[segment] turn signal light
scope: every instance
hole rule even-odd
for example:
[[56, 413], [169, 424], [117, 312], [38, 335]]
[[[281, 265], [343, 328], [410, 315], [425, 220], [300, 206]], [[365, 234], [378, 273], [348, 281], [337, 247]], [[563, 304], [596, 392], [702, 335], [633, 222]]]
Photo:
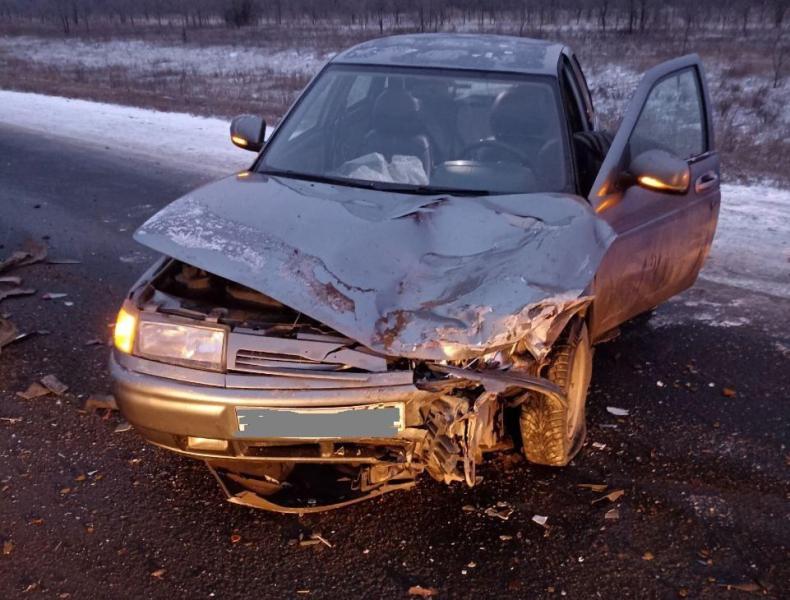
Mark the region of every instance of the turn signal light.
[[137, 325], [137, 317], [123, 308], [121, 308], [118, 314], [114, 330], [114, 345], [120, 351], [129, 354], [132, 352]]
[[638, 177], [639, 183], [646, 187], [658, 190], [671, 190], [675, 189], [673, 186], [669, 185], [662, 181], [654, 177], [647, 175], [642, 175]]

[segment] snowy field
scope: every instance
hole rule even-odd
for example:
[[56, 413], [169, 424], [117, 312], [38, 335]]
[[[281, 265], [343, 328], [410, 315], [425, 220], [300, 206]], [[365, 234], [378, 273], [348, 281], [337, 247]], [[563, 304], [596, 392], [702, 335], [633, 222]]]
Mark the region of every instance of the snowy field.
[[166, 72], [186, 72], [208, 76], [228, 76], [239, 72], [250, 73], [276, 72], [286, 74], [313, 74], [332, 56], [315, 50], [279, 50], [245, 46], [225, 45], [200, 46], [196, 45], [156, 43], [145, 40], [126, 40], [94, 41], [65, 38], [45, 38], [29, 36], [0, 37], [0, 50], [20, 59], [36, 63], [58, 67], [77, 67], [85, 69], [94, 69], [118, 67], [130, 69], [133, 73]]
[[[130, 154], [183, 170], [194, 170], [197, 164], [202, 172], [210, 172], [218, 176], [247, 168], [254, 155], [231, 145], [227, 120], [201, 117], [180, 113], [166, 113], [144, 109], [48, 96], [0, 90], [0, 122], [125, 154]], [[766, 184], [749, 186], [728, 184], [722, 185], [722, 204], [719, 224], [711, 255], [701, 276], [711, 281], [790, 299], [790, 191]]]

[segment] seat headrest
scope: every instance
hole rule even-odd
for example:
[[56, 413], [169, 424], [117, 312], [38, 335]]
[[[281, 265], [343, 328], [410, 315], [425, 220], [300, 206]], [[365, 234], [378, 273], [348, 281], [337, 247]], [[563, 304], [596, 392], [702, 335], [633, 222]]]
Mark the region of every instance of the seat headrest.
[[490, 116], [490, 125], [493, 135], [497, 138], [503, 139], [533, 135], [540, 135], [545, 132], [547, 111], [545, 95], [541, 93], [533, 86], [526, 86], [522, 85], [505, 90], [498, 95], [493, 104]]
[[380, 94], [374, 104], [372, 116], [374, 129], [389, 132], [411, 132], [416, 130], [419, 122], [420, 112], [420, 102], [406, 90], [388, 89]]

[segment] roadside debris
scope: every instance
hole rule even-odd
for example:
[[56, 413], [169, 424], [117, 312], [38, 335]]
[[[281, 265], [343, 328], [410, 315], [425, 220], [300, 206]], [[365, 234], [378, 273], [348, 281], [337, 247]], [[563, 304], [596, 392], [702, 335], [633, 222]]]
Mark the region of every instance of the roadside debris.
[[165, 575], [166, 571], [167, 570], [163, 568], [155, 570], [151, 574], [151, 576], [155, 578], [160, 579]]
[[619, 510], [616, 508], [612, 508], [606, 512], [604, 516], [605, 520], [618, 520], [620, 515], [619, 514]]
[[438, 589], [431, 587], [426, 588], [419, 585], [409, 587], [408, 594], [411, 596], [416, 596], [425, 598], [430, 597], [436, 596], [438, 593]]
[[0, 349], [16, 340], [18, 335], [18, 331], [15, 325], [10, 321], [0, 316]]
[[119, 433], [128, 431], [131, 429], [131, 425], [127, 421], [123, 421], [116, 426], [114, 430], [114, 433]]
[[16, 287], [10, 289], [0, 290], [0, 301], [1, 301], [9, 297], [35, 294], [37, 290], [30, 288], [26, 288]]
[[81, 261], [77, 259], [65, 258], [50, 258], [46, 260], [46, 264], [81, 264]]
[[49, 391], [58, 396], [60, 396], [68, 390], [68, 386], [58, 380], [56, 376], [52, 374], [44, 376], [40, 381]]
[[724, 587], [728, 590], [735, 590], [749, 592], [761, 592], [764, 588], [757, 583], [753, 582], [746, 582], [744, 583], [739, 583], [735, 584], [729, 583], [725, 583], [719, 584], [720, 587]]
[[577, 487], [588, 489], [594, 492], [599, 492], [597, 493], [603, 492], [608, 488], [607, 484], [598, 484], [584, 483], [582, 484], [578, 484]]
[[105, 342], [98, 338], [93, 338], [87, 341], [86, 341], [84, 345], [87, 346], [101, 345], [105, 345]]
[[3, 542], [2, 553], [7, 556], [11, 554], [14, 550], [15, 546], [14, 542], [10, 540], [7, 540]]
[[47, 249], [45, 245], [41, 243], [31, 240], [29, 240], [22, 245], [22, 250], [14, 251], [8, 258], [0, 262], [0, 273], [15, 267], [23, 266], [42, 261], [47, 255]]
[[607, 406], [606, 409], [610, 414], [617, 416], [628, 416], [630, 410], [611, 406]]
[[299, 545], [302, 546], [307, 546], [316, 545], [320, 543], [325, 545], [330, 548], [334, 547], [330, 542], [319, 533], [313, 533], [306, 537], [300, 534]]
[[68, 386], [59, 381], [55, 375], [50, 374], [45, 376], [38, 381], [31, 383], [25, 391], [16, 393], [16, 395], [26, 400], [30, 400], [52, 394], [60, 396], [68, 390]]
[[21, 392], [17, 392], [16, 395], [26, 400], [30, 400], [41, 397], [45, 396], [51, 393], [51, 390], [50, 390], [39, 382], [32, 382], [26, 390]]
[[737, 393], [735, 389], [728, 387], [724, 387], [722, 390], [722, 396], [729, 398], [733, 398], [737, 396]]
[[649, 551], [647, 551], [643, 554], [642, 559], [647, 561], [651, 561], [655, 558], [653, 553]]
[[593, 442], [592, 445], [592, 447], [598, 450], [603, 450], [606, 448], [606, 444], [598, 442]]
[[12, 425], [23, 421], [22, 417], [0, 417], [0, 421], [6, 422]]
[[536, 514], [532, 516], [532, 521], [539, 525], [543, 527], [547, 527], [548, 516], [545, 516]]
[[[14, 251], [11, 256], [0, 262], [0, 273], [7, 271], [12, 268], [31, 264], [42, 260], [46, 257], [47, 249], [45, 245], [28, 239], [21, 250]], [[5, 346], [26, 337], [31, 334], [24, 333], [20, 334], [16, 326], [8, 319], [8, 315], [0, 315], [0, 350]], [[20, 276], [4, 276], [0, 278], [0, 283], [13, 285], [13, 288], [0, 290], [0, 301], [12, 296], [31, 295], [37, 292], [33, 289], [20, 287], [23, 281]]]
[[607, 499], [611, 502], [614, 502], [624, 495], [624, 489], [619, 489], [611, 492], [599, 498], [595, 499], [592, 503], [594, 504], [601, 501]]
[[484, 511], [485, 515], [493, 518], [497, 518], [502, 520], [507, 521], [514, 511], [514, 508], [507, 503], [502, 501], [498, 501], [495, 506], [491, 506]]
[[96, 410], [105, 409], [113, 411], [118, 410], [117, 404], [113, 395], [111, 394], [91, 394], [86, 401], [84, 405], [84, 410], [88, 412], [95, 412]]
[[52, 292], [49, 292], [42, 294], [41, 298], [44, 300], [53, 300], [63, 298], [67, 296], [68, 294], [66, 293]]

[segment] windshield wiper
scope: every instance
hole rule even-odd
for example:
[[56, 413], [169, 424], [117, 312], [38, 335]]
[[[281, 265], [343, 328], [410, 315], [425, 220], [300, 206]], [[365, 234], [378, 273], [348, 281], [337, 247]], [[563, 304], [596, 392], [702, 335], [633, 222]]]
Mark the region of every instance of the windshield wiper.
[[441, 195], [464, 196], [482, 196], [489, 195], [492, 193], [486, 190], [461, 189], [414, 184], [409, 184], [393, 182], [386, 182], [372, 181], [373, 188], [380, 191], [400, 192], [400, 193], [420, 195]]
[[265, 175], [286, 177], [296, 179], [315, 182], [339, 185], [347, 185], [357, 187], [361, 187], [373, 189], [368, 183], [374, 183], [360, 180], [353, 180], [333, 177], [290, 170], [270, 169], [265, 169], [257, 172]]
[[423, 195], [483, 196], [491, 194], [487, 190], [459, 189], [404, 183], [354, 179], [306, 173], [291, 170], [265, 169], [258, 172], [265, 175], [278, 176], [337, 185], [342, 185], [383, 191]]

